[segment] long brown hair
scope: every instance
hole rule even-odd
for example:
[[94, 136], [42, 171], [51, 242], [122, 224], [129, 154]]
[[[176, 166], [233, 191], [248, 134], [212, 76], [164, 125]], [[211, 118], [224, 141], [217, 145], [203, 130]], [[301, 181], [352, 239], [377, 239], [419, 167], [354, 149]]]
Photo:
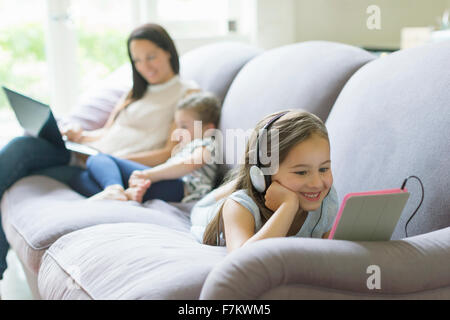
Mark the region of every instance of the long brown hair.
[[[284, 112], [290, 111], [273, 123], [267, 135], [267, 150], [271, 150], [271, 130], [278, 130], [279, 135], [278, 156], [278, 163], [282, 163], [285, 159], [292, 148], [315, 134], [319, 135], [329, 141], [327, 129], [321, 119], [313, 114], [302, 110], [286, 110], [271, 114], [266, 117], [257, 124], [250, 137], [246, 147], [244, 163], [234, 169], [227, 177], [225, 183], [227, 183], [232, 180], [235, 181], [233, 192], [242, 189], [246, 190], [251, 199], [255, 202], [260, 211], [263, 225], [270, 217], [274, 213], [265, 206], [264, 194], [260, 193], [253, 187], [250, 177], [250, 168], [253, 164], [250, 161], [252, 155], [255, 151], [258, 137], [258, 132], [274, 117]], [[218, 245], [218, 240], [221, 233], [225, 234], [222, 215], [223, 205], [216, 215], [206, 228], [203, 238], [203, 243], [210, 245]], [[270, 166], [270, 163], [265, 166]]]
[[116, 119], [119, 113], [132, 103], [142, 98], [150, 84], [137, 70], [134, 63], [131, 55], [130, 46], [131, 41], [139, 39], [147, 40], [152, 42], [157, 46], [170, 54], [170, 64], [174, 74], [179, 74], [180, 66], [178, 53], [173, 40], [165, 29], [160, 25], [152, 23], [148, 23], [138, 27], [132, 31], [127, 40], [127, 46], [128, 54], [132, 69], [133, 86], [122, 104], [115, 109], [108, 122], [109, 126]]

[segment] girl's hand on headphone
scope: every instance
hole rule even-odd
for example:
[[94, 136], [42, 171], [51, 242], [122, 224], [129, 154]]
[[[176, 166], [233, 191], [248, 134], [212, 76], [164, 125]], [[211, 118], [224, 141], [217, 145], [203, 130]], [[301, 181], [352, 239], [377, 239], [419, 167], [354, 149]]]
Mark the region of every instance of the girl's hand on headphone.
[[277, 181], [273, 181], [267, 190], [265, 196], [265, 206], [271, 210], [275, 212], [283, 203], [290, 205], [297, 211], [299, 205], [299, 201], [298, 197], [294, 192], [278, 183]]

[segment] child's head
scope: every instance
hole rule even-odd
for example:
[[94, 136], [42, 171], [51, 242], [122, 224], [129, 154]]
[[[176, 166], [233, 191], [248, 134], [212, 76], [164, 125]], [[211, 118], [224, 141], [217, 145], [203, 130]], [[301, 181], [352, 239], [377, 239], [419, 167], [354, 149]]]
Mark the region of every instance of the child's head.
[[[279, 167], [275, 174], [271, 175], [271, 181], [276, 181], [296, 194], [299, 199], [300, 209], [307, 211], [317, 210], [321, 205], [323, 200], [330, 190], [333, 181], [330, 158], [330, 148], [327, 130], [322, 121], [316, 116], [308, 112], [295, 110], [287, 113], [272, 123], [266, 135], [267, 141], [264, 146], [259, 146], [260, 149], [271, 151], [272, 138], [274, 130], [278, 130], [278, 146], [274, 146], [277, 151]], [[264, 194], [259, 192], [253, 187], [250, 176], [250, 169], [253, 164], [253, 154], [256, 150], [256, 144], [260, 130], [281, 111], [266, 117], [258, 123], [250, 138], [246, 148], [244, 164], [234, 170], [231, 179], [236, 180], [236, 190], [245, 189], [258, 206], [262, 215], [263, 223], [274, 213], [265, 206]], [[214, 244], [217, 233], [217, 225], [222, 217], [220, 213], [217, 218], [213, 220], [205, 232], [205, 243]], [[269, 163], [263, 167], [268, 167], [272, 164]], [[272, 158], [269, 153], [268, 159]]]
[[[190, 94], [178, 103], [175, 114], [175, 123], [178, 129], [186, 130], [182, 135], [183, 141], [190, 141], [197, 138], [203, 138], [204, 135], [208, 130], [217, 128], [220, 117], [221, 106], [217, 97], [211, 93], [207, 92], [196, 92]], [[201, 136], [196, 136], [195, 134], [199, 135], [194, 129], [195, 122], [198, 122], [201, 126]]]

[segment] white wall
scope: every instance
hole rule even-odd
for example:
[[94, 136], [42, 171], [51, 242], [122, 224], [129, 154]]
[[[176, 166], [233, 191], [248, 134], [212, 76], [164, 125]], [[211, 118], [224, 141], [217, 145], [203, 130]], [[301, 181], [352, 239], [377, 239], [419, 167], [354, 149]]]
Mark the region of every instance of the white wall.
[[[373, 48], [399, 49], [401, 41], [401, 29], [405, 27], [420, 27], [437, 26], [437, 20], [443, 13], [446, 8], [450, 10], [450, 0], [244, 0], [245, 7], [240, 17], [240, 24], [245, 25], [244, 32], [249, 37], [250, 42], [264, 49], [268, 49], [296, 42], [312, 40], [326, 40]], [[380, 29], [368, 29], [367, 22], [371, 15], [367, 10], [370, 5], [376, 5], [380, 11]]]
[[[322, 40], [336, 41], [359, 46], [386, 48], [400, 48], [400, 31], [402, 27], [416, 27], [437, 25], [436, 19], [444, 12], [445, 8], [450, 8], [450, 0], [295, 0], [295, 41]], [[369, 5], [379, 5], [381, 16], [381, 30], [368, 30], [366, 23], [369, 16], [366, 12]]]
[[296, 31], [295, 14], [296, 0], [257, 0], [255, 9], [256, 15], [256, 19], [255, 24], [256, 32], [253, 39], [253, 43], [259, 47], [267, 49], [277, 47], [291, 43], [296, 42]]
[[198, 48], [202, 46], [219, 42], [224, 42], [231, 41], [235, 42], [249, 43], [249, 39], [245, 36], [237, 34], [231, 34], [226, 36], [205, 37], [191, 38], [174, 38], [174, 40], [179, 56], [181, 56], [187, 52], [194, 49]]
[[[212, 42], [223, 41], [237, 41], [248, 42], [264, 49], [268, 49], [296, 42], [296, 29], [295, 16], [296, 0], [231, 0], [229, 7], [230, 14], [229, 18], [232, 20], [237, 20], [237, 32], [226, 35], [208, 36], [210, 37], [199, 36], [187, 38], [174, 36], [175, 41], [180, 54], [195, 48]], [[143, 2], [150, 0], [133, 0]], [[195, 28], [195, 25], [191, 24], [190, 28]], [[166, 28], [169, 26], [162, 23]]]

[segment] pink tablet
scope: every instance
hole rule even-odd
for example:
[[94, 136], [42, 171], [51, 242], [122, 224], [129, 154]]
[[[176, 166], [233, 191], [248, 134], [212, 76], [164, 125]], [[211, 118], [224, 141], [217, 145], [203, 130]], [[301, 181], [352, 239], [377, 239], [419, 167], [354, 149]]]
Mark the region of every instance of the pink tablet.
[[368, 192], [350, 193], [345, 196], [335, 220], [328, 239], [336, 239], [358, 241], [386, 241], [390, 239], [404, 208], [409, 197], [409, 193], [406, 189], [396, 189], [372, 191]]

